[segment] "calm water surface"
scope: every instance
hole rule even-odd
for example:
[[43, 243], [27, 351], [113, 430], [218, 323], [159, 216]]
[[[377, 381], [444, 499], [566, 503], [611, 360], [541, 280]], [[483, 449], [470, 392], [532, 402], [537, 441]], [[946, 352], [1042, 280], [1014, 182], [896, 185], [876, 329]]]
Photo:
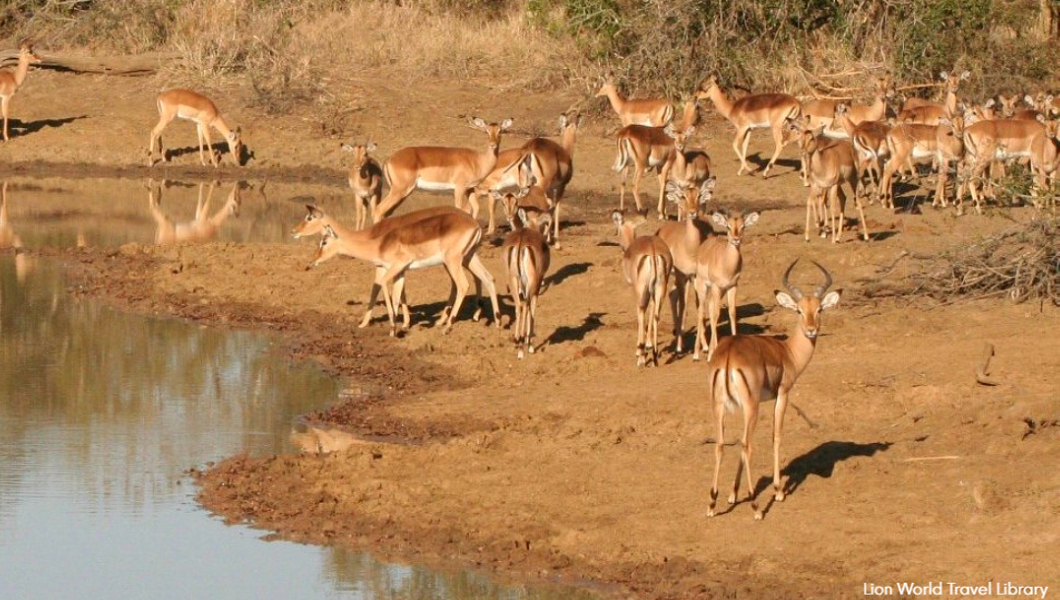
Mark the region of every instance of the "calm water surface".
[[[383, 564], [366, 555], [330, 548], [261, 540], [263, 532], [225, 525], [194, 502], [195, 486], [184, 474], [190, 468], [239, 453], [262, 455], [295, 451], [288, 440], [296, 416], [325, 405], [337, 396], [340, 385], [308, 365], [292, 365], [272, 349], [269, 338], [242, 332], [221, 332], [174, 320], [150, 319], [118, 313], [97, 303], [69, 298], [59, 266], [8, 249], [0, 252], [0, 599], [166, 599], [439, 598], [558, 598], [589, 597], [569, 590], [499, 586], [472, 572], [440, 573], [414, 566]], [[33, 180], [11, 180], [0, 224], [0, 242], [28, 247], [154, 243], [165, 224], [154, 207], [174, 223], [193, 221], [197, 207], [204, 216], [224, 209], [233, 185], [219, 185], [205, 210], [196, 186], [172, 186], [154, 203], [144, 182]], [[316, 201], [333, 213], [347, 214], [340, 191], [279, 187], [262, 193], [252, 188], [241, 194], [238, 208], [219, 221], [212, 238], [233, 241], [286, 241], [288, 229], [304, 214], [303, 201]], [[304, 242], [291, 250], [309, 254], [312, 247]]]

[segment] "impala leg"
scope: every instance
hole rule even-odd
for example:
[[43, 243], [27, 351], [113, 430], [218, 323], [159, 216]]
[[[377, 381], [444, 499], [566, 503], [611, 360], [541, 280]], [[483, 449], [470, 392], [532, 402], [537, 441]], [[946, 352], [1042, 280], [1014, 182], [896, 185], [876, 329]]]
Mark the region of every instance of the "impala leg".
[[410, 328], [410, 322], [407, 305], [404, 301], [404, 289], [406, 279], [404, 273], [395, 279], [392, 291], [392, 298], [398, 303], [394, 308], [395, 319], [396, 319], [397, 307], [400, 306], [404, 312], [404, 317], [402, 329], [406, 331]]
[[620, 211], [624, 211], [624, 199], [626, 191], [626, 181], [628, 176], [628, 172], [629, 166], [627, 165], [621, 169], [620, 176]]
[[739, 153], [741, 160], [741, 168], [737, 175], [743, 174], [744, 172], [751, 173], [751, 170], [747, 164], [746, 158], [751, 132], [749, 128], [742, 131], [742, 147]]
[[815, 207], [816, 199], [816, 186], [812, 186], [810, 190], [806, 203], [806, 210], [804, 234], [804, 241], [809, 243], [810, 239], [809, 235], [811, 220], [811, 213], [816, 213]]
[[718, 343], [718, 321], [720, 316], [722, 292], [718, 286], [712, 286], [710, 291], [709, 308], [710, 328], [711, 336], [707, 358], [708, 362], [711, 359]]
[[[492, 235], [496, 232], [496, 201], [489, 193], [487, 195], [486, 203], [488, 211], [488, 225], [487, 234]], [[472, 192], [471, 196], [477, 198], [478, 194], [476, 192]]]
[[0, 111], [2, 111], [3, 121], [3, 138], [5, 142], [9, 140], [9, 106], [10, 96], [4, 96], [0, 98]]
[[673, 332], [675, 343], [675, 352], [680, 355], [683, 351], [683, 317], [686, 306], [686, 289], [688, 281], [688, 277], [679, 271], [675, 273], [675, 286], [670, 295], [670, 302], [673, 319]]
[[212, 166], [217, 167], [219, 166], [218, 152], [215, 151], [212, 145], [212, 139], [209, 126], [203, 125], [201, 127], [206, 149], [209, 154]]
[[485, 266], [476, 251], [468, 261], [468, 268], [472, 273], [477, 281], [476, 285], [480, 285], [484, 287], [490, 299], [493, 319], [495, 327], [500, 327], [500, 311], [495, 282], [492, 276]]
[[381, 267], [377, 267], [376, 274], [371, 290], [365, 313], [358, 327], [363, 328], [367, 326], [371, 320], [373, 311], [378, 299], [379, 294], [381, 290], [381, 283], [386, 270]]
[[400, 277], [407, 266], [407, 263], [393, 263], [382, 275], [379, 279], [379, 283], [384, 299], [390, 325], [390, 333], [391, 337], [396, 337], [396, 313], [392, 291], [390, 287], [396, 278]]
[[357, 229], [363, 229], [366, 221], [366, 209], [365, 199], [355, 195], [355, 204]]
[[706, 312], [708, 304], [707, 294], [708, 294], [707, 284], [705, 278], [697, 277], [694, 284], [694, 288], [697, 300], [697, 304], [696, 335], [693, 344], [693, 360], [696, 361], [700, 360], [700, 354], [701, 350], [707, 349], [705, 333], [705, 326]]
[[731, 329], [733, 337], [737, 335], [737, 317], [736, 296], [737, 286], [733, 285], [727, 292], [727, 298], [728, 312]]
[[661, 167], [659, 173], [659, 195], [657, 209], [660, 221], [665, 221], [667, 217], [665, 209], [665, 185], [672, 167], [672, 162], [668, 162]]
[[470, 284], [464, 271], [462, 261], [454, 261], [451, 259], [446, 262], [446, 267], [456, 288], [456, 295], [453, 304], [452, 309], [444, 323], [443, 334], [447, 334], [451, 329], [453, 321], [458, 314], [468, 290]]
[[527, 300], [526, 314], [525, 321], [526, 319], [525, 335], [527, 351], [532, 354], [536, 351], [533, 343], [534, 329], [534, 325], [536, 318], [536, 306], [537, 300], [536, 295], [530, 294]]
[[562, 191], [557, 193], [552, 207], [553, 231], [552, 239], [547, 241], [554, 241], [554, 247], [558, 249], [560, 248], [559, 236], [560, 220], [560, 203], [563, 195]]
[[773, 430], [773, 474], [774, 496], [776, 501], [783, 501], [785, 497], [784, 487], [781, 480], [779, 463], [780, 451], [781, 434], [784, 417], [788, 401], [788, 396], [786, 391], [780, 390], [775, 404]]
[[773, 154], [763, 173], [763, 178], [767, 177], [770, 170], [771, 170], [779, 156], [784, 146], [783, 137], [783, 128], [787, 121], [786, 119], [776, 124], [772, 127], [772, 132], [775, 144], [775, 149]]
[[713, 478], [710, 494], [710, 501], [707, 513], [708, 518], [715, 516], [715, 509], [718, 496], [718, 487], [720, 471], [724, 449], [724, 418], [725, 414], [724, 401], [720, 396], [721, 392], [718, 388], [723, 385], [719, 378], [726, 377], [725, 369], [720, 369], [715, 373], [713, 385], [715, 398], [713, 403], [716, 432], [716, 438], [714, 450], [715, 460]]
[[859, 194], [855, 193], [855, 202], [858, 213], [864, 241], [870, 241], [870, 236], [864, 211], [864, 205]]
[[160, 120], [152, 130], [149, 142], [148, 157], [148, 166], [153, 166], [155, 163], [154, 158], [155, 154], [156, 140], [164, 161], [165, 153], [162, 144], [161, 133], [172, 119], [167, 119], [165, 115], [160, 115]]
[[831, 209], [831, 215], [833, 243], [837, 243], [841, 240], [843, 226], [845, 219], [845, 197], [840, 185], [838, 183], [829, 190], [829, 202]]
[[646, 324], [647, 313], [646, 306], [638, 298], [638, 303], [637, 314], [638, 318], [637, 337], [637, 346], [636, 350], [637, 366], [644, 366], [646, 362], [645, 355], [645, 343], [647, 322]]
[[641, 202], [639, 196], [639, 185], [646, 168], [639, 164], [635, 164], [632, 186], [632, 193], [635, 203], [637, 212], [640, 213], [642, 209], [641, 206]]
[[[756, 500], [751, 471], [751, 461], [753, 454], [752, 440], [757, 418], [758, 404], [748, 401], [748, 405], [744, 407], [744, 434], [741, 452], [749, 500], [753, 511], [755, 520], [762, 520], [762, 514]], [[737, 477], [734, 487], [733, 497], [735, 499], [739, 483], [739, 477]]]

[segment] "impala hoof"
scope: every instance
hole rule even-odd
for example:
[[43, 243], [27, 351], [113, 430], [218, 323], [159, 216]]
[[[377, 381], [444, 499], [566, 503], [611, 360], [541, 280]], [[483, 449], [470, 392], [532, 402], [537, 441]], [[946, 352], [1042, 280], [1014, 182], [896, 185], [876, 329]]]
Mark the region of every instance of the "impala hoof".
[[760, 510], [756, 510], [754, 514], [754, 520], [757, 521], [762, 521], [763, 519], [763, 514]]
[[521, 360], [522, 359], [524, 358], [524, 352], [521, 348], [517, 353], [517, 358]]
[[731, 494], [730, 494], [728, 498], [727, 499], [728, 504], [733, 505], [736, 503], [736, 493], [735, 492]]
[[777, 491], [774, 497], [776, 502], [783, 502], [785, 498], [786, 497], [784, 492], [782, 491]]
[[715, 516], [716, 515], [715, 511], [713, 507], [707, 509], [707, 517], [710, 518]]

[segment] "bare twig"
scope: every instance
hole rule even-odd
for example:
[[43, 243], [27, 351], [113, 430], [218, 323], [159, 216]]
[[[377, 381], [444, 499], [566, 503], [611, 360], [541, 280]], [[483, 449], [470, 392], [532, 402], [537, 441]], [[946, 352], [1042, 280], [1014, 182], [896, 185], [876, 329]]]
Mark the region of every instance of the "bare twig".
[[994, 346], [990, 343], [986, 343], [984, 349], [984, 354], [981, 366], [976, 370], [976, 380], [979, 384], [991, 386], [999, 385], [998, 381], [989, 378], [989, 364], [991, 359], [994, 354]]

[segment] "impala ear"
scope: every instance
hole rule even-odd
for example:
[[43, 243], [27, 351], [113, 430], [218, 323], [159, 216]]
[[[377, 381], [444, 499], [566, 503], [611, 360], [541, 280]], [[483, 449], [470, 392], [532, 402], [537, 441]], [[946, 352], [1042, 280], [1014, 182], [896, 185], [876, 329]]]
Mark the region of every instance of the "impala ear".
[[315, 206], [311, 204], [305, 204], [306, 207], [309, 213], [315, 217], [319, 217], [323, 215], [323, 212]]
[[946, 80], [950, 77], [947, 71], [944, 71], [940, 72], [939, 77], [942, 80]]
[[791, 295], [783, 291], [775, 290], [775, 296], [777, 301], [780, 306], [798, 312], [799, 308], [797, 303]]
[[566, 128], [568, 123], [568, 118], [566, 114], [561, 114], [558, 119], [559, 127], [562, 130]]
[[472, 127], [480, 129], [485, 129], [487, 126], [486, 122], [482, 118], [476, 117], [468, 116], [468, 122]]
[[324, 229], [323, 233], [325, 239], [330, 238], [339, 238], [333, 228], [329, 225], [324, 225]]
[[667, 194], [678, 193], [681, 189], [677, 182], [672, 180], [668, 180], [665, 186], [665, 190]]
[[372, 142], [368, 142], [366, 145], [366, 151], [370, 153], [375, 151], [377, 149], [377, 145], [374, 141]]
[[1044, 115], [1039, 113], [1040, 114], [1036, 115], [1036, 120], [1042, 124], [1046, 124], [1048, 122], [1047, 121]]
[[340, 149], [343, 151], [349, 152], [353, 152], [353, 147], [349, 144], [344, 142], [340, 142]]
[[624, 221], [622, 213], [617, 210], [612, 211], [612, 221], [616, 226], [621, 227]]
[[960, 76], [960, 80], [964, 81], [965, 80], [969, 80], [971, 75], [970, 73], [971, 72], [966, 70], [962, 72]]
[[749, 227], [754, 225], [758, 222], [759, 216], [759, 212], [752, 212], [744, 215], [744, 228]]
[[720, 212], [716, 212], [712, 214], [712, 222], [715, 224], [727, 229], [728, 227], [728, 220], [726, 216]]
[[501, 122], [500, 127], [500, 131], [506, 131], [511, 128], [514, 122], [512, 118], [506, 118]]
[[840, 299], [842, 291], [841, 289], [828, 292], [821, 300], [820, 307], [823, 310], [827, 310], [835, 307], [838, 303]]

